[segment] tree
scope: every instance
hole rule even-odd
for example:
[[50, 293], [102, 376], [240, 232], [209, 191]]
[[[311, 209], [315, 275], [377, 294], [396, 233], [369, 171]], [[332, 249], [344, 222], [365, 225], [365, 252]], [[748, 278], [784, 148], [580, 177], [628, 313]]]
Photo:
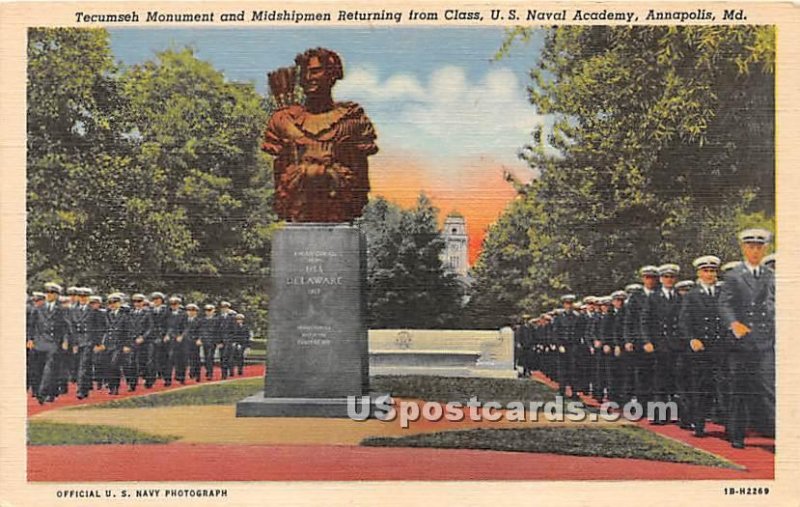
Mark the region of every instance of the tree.
[[276, 221], [271, 209], [272, 181], [270, 159], [259, 151], [259, 138], [267, 117], [266, 103], [250, 84], [230, 82], [208, 63], [198, 60], [190, 50], [160, 52], [154, 60], [123, 70], [114, 65], [105, 30], [67, 29], [32, 29], [29, 36], [28, 137], [28, 266], [30, 283], [39, 283], [45, 274], [66, 283], [92, 286], [101, 291], [159, 291], [190, 295], [198, 302], [227, 299], [247, 314], [250, 322], [263, 332], [267, 310], [266, 282], [270, 237]]
[[222, 73], [206, 62], [198, 60], [190, 49], [157, 53], [156, 59], [130, 68], [122, 78], [123, 92], [130, 104], [130, 122], [135, 128], [132, 138], [145, 176], [135, 183], [135, 196], [126, 201], [130, 225], [136, 231], [134, 271], [140, 283], [151, 282], [179, 291], [199, 291], [210, 297], [257, 301], [261, 312], [266, 313], [265, 278], [268, 273], [269, 240], [276, 221], [271, 209], [272, 179], [270, 160], [257, 149], [261, 132], [267, 118], [264, 102], [251, 85], [226, 81]]
[[[537, 130], [523, 157], [542, 175], [525, 190], [535, 196], [529, 210], [531, 262], [526, 280], [529, 296], [521, 305], [533, 310], [553, 303], [560, 292], [606, 293], [629, 282], [643, 263], [679, 262], [689, 273], [692, 257], [709, 252], [728, 258], [736, 254], [735, 229], [758, 216], [768, 222], [774, 214], [774, 29], [770, 27], [566, 27], [550, 29], [531, 77], [530, 96], [539, 113], [554, 115], [553, 131]], [[510, 32], [509, 39], [530, 34], [524, 28]], [[483, 253], [490, 260], [492, 251]]]
[[441, 260], [444, 243], [437, 225], [438, 211], [423, 193], [412, 210], [402, 210], [381, 197], [369, 202], [358, 224], [367, 236], [368, 252], [368, 291], [369, 324], [371, 328], [442, 328], [453, 324], [460, 308], [460, 296], [454, 276], [445, 272]]
[[522, 194], [510, 204], [499, 220], [490, 226], [483, 241], [481, 254], [472, 270], [473, 275], [476, 281], [472, 288], [473, 295], [467, 306], [466, 312], [471, 326], [481, 328], [497, 328], [517, 321], [525, 311], [522, 307], [522, 302], [529, 296], [526, 282], [528, 270], [532, 263], [529, 232], [533, 222], [533, 214], [536, 204], [529, 195]]
[[96, 222], [119, 200], [119, 182], [116, 178], [131, 162], [130, 148], [124, 136], [125, 126], [122, 116], [125, 106], [117, 85], [117, 69], [108, 46], [108, 34], [100, 29], [32, 28], [28, 34], [27, 141], [27, 208], [28, 216], [27, 247], [29, 276], [50, 269], [60, 273], [67, 279], [90, 273], [100, 257], [112, 257], [118, 251], [100, 239], [104, 234], [97, 230]]
[[[190, 49], [160, 52], [154, 60], [131, 68], [123, 78], [125, 96], [130, 100], [131, 123], [137, 128], [134, 141], [147, 177], [137, 183], [136, 215], [140, 218], [141, 234], [145, 235], [140, 243], [141, 275], [201, 290], [215, 288], [223, 276], [227, 287], [238, 286], [243, 277], [262, 276], [265, 268], [263, 260], [274, 219], [271, 209], [271, 174], [268, 158], [258, 150], [258, 141], [267, 117], [262, 100], [251, 85], [226, 82], [223, 75], [208, 63], [196, 59]], [[173, 247], [182, 251], [157, 250]]]

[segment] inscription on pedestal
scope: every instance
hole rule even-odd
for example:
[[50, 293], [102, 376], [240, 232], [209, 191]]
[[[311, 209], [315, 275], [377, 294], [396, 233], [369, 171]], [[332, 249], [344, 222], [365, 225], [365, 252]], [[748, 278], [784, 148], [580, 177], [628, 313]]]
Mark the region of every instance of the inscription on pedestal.
[[354, 227], [347, 225], [313, 224], [290, 224], [275, 234], [272, 246], [271, 294], [268, 337], [268, 361], [265, 397], [334, 398], [365, 394], [368, 383], [368, 342], [364, 316], [365, 266], [365, 246], [362, 234]]

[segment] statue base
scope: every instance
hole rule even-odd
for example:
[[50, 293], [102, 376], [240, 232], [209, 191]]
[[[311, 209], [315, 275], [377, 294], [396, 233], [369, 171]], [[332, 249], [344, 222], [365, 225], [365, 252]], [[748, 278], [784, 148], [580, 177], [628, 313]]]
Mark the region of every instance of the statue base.
[[292, 417], [347, 417], [347, 398], [364, 396], [369, 393], [369, 378], [368, 339], [366, 323], [366, 241], [360, 230], [349, 224], [327, 223], [289, 223], [274, 234], [272, 242], [269, 321], [267, 340], [267, 369], [264, 392], [250, 397], [237, 403], [237, 416]]

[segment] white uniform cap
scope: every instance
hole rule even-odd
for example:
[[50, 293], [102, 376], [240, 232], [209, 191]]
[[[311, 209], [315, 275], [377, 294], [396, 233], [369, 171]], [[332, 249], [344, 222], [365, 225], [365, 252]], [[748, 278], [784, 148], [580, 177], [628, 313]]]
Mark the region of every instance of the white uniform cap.
[[711, 255], [707, 255], [696, 258], [692, 263], [694, 268], [697, 269], [709, 268], [709, 267], [718, 269], [722, 262], [718, 257]]
[[769, 242], [771, 238], [771, 234], [768, 230], [759, 228], [753, 228], [741, 231], [738, 236], [740, 242], [745, 243], [758, 243], [763, 244]]
[[653, 265], [645, 265], [647, 266], [642, 266], [639, 270], [640, 277], [641, 276], [658, 276], [658, 267]]
[[671, 263], [666, 263], [658, 267], [658, 272], [659, 276], [670, 275], [676, 275], [680, 273], [680, 268], [677, 264]]

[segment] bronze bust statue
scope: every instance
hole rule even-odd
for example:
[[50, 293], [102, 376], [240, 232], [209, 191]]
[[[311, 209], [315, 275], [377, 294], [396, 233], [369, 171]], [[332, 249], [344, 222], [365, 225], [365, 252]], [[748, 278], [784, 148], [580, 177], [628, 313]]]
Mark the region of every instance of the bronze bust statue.
[[[323, 48], [310, 49], [295, 58], [295, 68], [283, 68], [269, 74], [269, 85], [278, 107], [270, 118], [263, 138], [262, 149], [275, 157], [273, 165], [276, 192], [274, 208], [280, 219], [294, 222], [347, 222], [361, 216], [369, 192], [368, 157], [378, 151], [375, 130], [361, 107], [354, 102], [333, 102], [331, 91], [336, 81], [344, 76], [339, 54]], [[304, 104], [297, 103], [294, 87], [297, 76], [305, 96]]]

